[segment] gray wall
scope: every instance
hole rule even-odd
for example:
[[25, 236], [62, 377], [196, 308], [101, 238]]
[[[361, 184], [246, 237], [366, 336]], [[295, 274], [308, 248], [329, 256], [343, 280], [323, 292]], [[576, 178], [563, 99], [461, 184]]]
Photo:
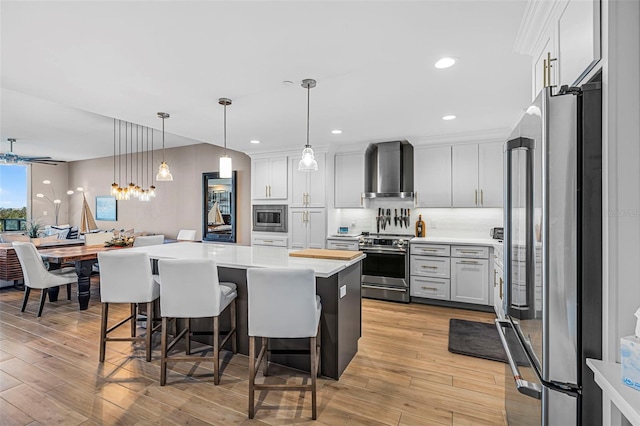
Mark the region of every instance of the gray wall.
[[[117, 222], [97, 221], [99, 227], [105, 229], [131, 229], [164, 235], [168, 238], [175, 238], [180, 229], [196, 229], [199, 240], [202, 234], [202, 172], [218, 172], [219, 156], [224, 152], [222, 148], [207, 144], [194, 145], [166, 150], [165, 157], [174, 177], [173, 182], [156, 182], [157, 197], [147, 204], [136, 200], [118, 201], [118, 218]], [[55, 185], [56, 194], [62, 199], [59, 224], [79, 225], [82, 205], [82, 195], [78, 193], [67, 196], [66, 191], [81, 186], [85, 189], [85, 195], [95, 217], [95, 196], [108, 195], [113, 181], [113, 157], [106, 157], [97, 159], [73, 162], [56, 166], [33, 165], [31, 183], [32, 217], [41, 219], [44, 224], [53, 224], [53, 211], [51, 205], [36, 197], [35, 193], [42, 192], [48, 194], [46, 186], [41, 183], [45, 178], [51, 180]], [[241, 245], [250, 245], [251, 163], [250, 158], [243, 153], [227, 150], [233, 161], [233, 169], [238, 171], [237, 193], [237, 243]], [[154, 177], [161, 158], [161, 151], [155, 151]], [[47, 217], [42, 213], [47, 210]]]

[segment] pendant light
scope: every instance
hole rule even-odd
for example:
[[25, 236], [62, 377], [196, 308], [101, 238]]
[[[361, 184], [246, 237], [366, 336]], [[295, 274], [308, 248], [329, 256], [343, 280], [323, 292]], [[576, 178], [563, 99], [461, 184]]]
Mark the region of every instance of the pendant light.
[[119, 185], [116, 182], [116, 120], [114, 117], [113, 123], [114, 127], [113, 128], [113, 184], [111, 185], [111, 189], [110, 193], [112, 196], [116, 196], [118, 192]]
[[[154, 181], [154, 177], [152, 168], [150, 169], [151, 173], [151, 184], [148, 191], [149, 198], [155, 198], [156, 196], [156, 187], [153, 185]], [[151, 135], [151, 164], [153, 165], [154, 161], [153, 157], [154, 149], [154, 131], [152, 128]]]
[[232, 159], [227, 155], [226, 138], [226, 110], [227, 106], [232, 104], [231, 99], [225, 98], [219, 98], [219, 104], [224, 105], [224, 155], [220, 157], [219, 162], [219, 178], [232, 178]]
[[298, 171], [318, 171], [318, 166], [317, 162], [314, 158], [314, 153], [311, 147], [309, 140], [309, 122], [310, 100], [310, 89], [316, 87], [316, 80], [312, 79], [304, 79], [301, 84], [303, 88], [306, 88], [308, 93], [307, 112], [307, 142], [304, 149], [303, 148], [302, 157], [298, 165]]
[[168, 165], [165, 160], [165, 135], [164, 124], [165, 120], [171, 116], [167, 113], [159, 112], [158, 111], [157, 116], [162, 119], [162, 132], [163, 160], [159, 168], [156, 178], [157, 181], [173, 181], [173, 177], [171, 173]]

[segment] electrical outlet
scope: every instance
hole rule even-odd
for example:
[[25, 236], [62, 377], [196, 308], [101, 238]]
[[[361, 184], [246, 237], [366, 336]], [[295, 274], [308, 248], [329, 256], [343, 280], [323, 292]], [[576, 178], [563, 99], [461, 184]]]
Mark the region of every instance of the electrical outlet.
[[356, 226], [356, 220], [352, 218], [351, 221], [351, 226], [352, 228]]
[[342, 285], [339, 290], [340, 298], [344, 298], [345, 297], [347, 292], [347, 288], [346, 285]]
[[437, 226], [436, 221], [432, 220], [431, 223], [432, 230], [433, 229], [437, 229]]

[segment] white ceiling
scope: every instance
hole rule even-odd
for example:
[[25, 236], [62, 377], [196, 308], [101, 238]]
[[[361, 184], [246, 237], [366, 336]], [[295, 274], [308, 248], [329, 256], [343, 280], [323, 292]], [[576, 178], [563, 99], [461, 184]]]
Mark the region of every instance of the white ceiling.
[[[317, 87], [311, 90], [311, 143], [314, 147], [402, 139], [417, 142], [473, 132], [490, 132], [506, 136], [530, 97], [530, 58], [513, 53], [513, 46], [526, 4], [526, 0], [498, 1], [168, 1], [40, 1], [1, 1], [1, 152], [8, 151], [7, 137], [19, 139], [13, 150], [20, 155], [47, 155], [67, 161], [108, 156], [113, 152], [113, 117], [160, 129], [162, 124], [155, 112], [162, 111], [172, 114], [165, 124], [167, 148], [201, 142], [222, 145], [223, 109], [216, 101], [225, 96], [234, 102], [227, 110], [227, 146], [245, 152], [302, 148], [305, 142], [307, 92], [299, 84], [304, 77], [317, 79]], [[432, 65], [442, 56], [456, 56], [460, 61], [451, 69], [439, 70]], [[456, 114], [457, 120], [443, 122], [442, 115]], [[260, 139], [261, 145], [250, 145], [249, 139]], [[330, 134], [336, 128], [344, 130], [341, 135]]]

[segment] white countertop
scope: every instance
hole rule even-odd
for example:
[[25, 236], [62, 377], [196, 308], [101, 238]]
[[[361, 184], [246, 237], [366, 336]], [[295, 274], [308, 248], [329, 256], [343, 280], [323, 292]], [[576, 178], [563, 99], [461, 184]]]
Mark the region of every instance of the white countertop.
[[477, 238], [455, 237], [432, 237], [429, 236], [425, 237], [414, 237], [410, 242], [411, 244], [420, 243], [431, 243], [448, 244], [469, 245], [492, 246], [496, 245], [500, 241], [495, 239], [487, 238]]
[[197, 243], [190, 242], [180, 242], [176, 243], [139, 247], [128, 249], [128, 251], [146, 252], [153, 259], [191, 259], [212, 258], [216, 260], [218, 266], [222, 267], [242, 269], [255, 267], [266, 268], [309, 268], [314, 270], [316, 277], [327, 278], [339, 272], [366, 257], [364, 253], [360, 256], [350, 261], [332, 260], [310, 258], [290, 257], [289, 253], [293, 251], [285, 248], [268, 246], [242, 246], [227, 244]]
[[620, 364], [592, 359], [587, 359], [587, 364], [594, 373], [595, 380], [605, 394], [616, 406], [620, 411], [633, 425], [640, 426], [640, 392], [627, 386], [622, 383], [622, 368]]

